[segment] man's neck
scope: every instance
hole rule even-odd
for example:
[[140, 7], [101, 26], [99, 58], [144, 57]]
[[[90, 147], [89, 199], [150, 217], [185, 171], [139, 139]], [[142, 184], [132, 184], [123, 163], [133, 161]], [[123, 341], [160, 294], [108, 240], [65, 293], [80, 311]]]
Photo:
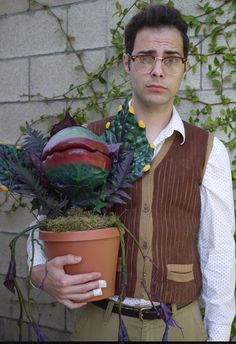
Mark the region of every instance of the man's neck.
[[166, 127], [170, 120], [172, 115], [173, 105], [172, 103], [170, 106], [166, 106], [166, 104], [162, 106], [146, 106], [142, 105], [134, 99], [132, 101], [132, 105], [134, 106], [135, 114], [137, 120], [141, 120], [145, 123], [146, 129], [146, 134], [147, 138], [150, 143], [154, 141], [161, 131]]

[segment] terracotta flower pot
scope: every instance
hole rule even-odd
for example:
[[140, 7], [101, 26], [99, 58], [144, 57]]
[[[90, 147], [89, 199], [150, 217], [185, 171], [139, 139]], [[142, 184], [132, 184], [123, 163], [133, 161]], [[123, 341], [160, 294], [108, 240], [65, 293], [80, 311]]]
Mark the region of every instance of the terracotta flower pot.
[[115, 285], [117, 265], [117, 261], [120, 242], [119, 230], [115, 227], [108, 228], [85, 231], [76, 231], [58, 232], [40, 231], [39, 234], [39, 238], [44, 241], [46, 256], [47, 254], [48, 259], [68, 254], [78, 255], [82, 257], [82, 261], [79, 264], [67, 265], [64, 268], [67, 274], [75, 274], [91, 272], [101, 272], [101, 279], [107, 280], [107, 287], [103, 289], [103, 295], [94, 297], [87, 300], [88, 301], [95, 301], [107, 298], [108, 297], [114, 295], [115, 291]]

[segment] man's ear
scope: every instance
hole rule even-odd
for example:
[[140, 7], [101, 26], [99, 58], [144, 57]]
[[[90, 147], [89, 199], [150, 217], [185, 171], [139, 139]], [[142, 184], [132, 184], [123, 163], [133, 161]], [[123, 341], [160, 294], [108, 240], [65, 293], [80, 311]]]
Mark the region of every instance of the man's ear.
[[185, 63], [185, 68], [183, 77], [185, 77], [187, 73], [190, 68], [189, 60], [188, 59]]
[[124, 53], [123, 56], [123, 66], [126, 72], [129, 74], [130, 70], [130, 58], [128, 54]]

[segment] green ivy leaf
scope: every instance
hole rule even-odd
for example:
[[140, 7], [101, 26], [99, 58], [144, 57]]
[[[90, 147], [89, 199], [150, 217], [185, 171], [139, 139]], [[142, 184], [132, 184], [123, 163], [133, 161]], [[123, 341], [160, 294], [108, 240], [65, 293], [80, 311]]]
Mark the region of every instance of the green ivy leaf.
[[217, 79], [213, 79], [212, 82], [213, 86], [217, 88], [221, 87], [221, 81]]

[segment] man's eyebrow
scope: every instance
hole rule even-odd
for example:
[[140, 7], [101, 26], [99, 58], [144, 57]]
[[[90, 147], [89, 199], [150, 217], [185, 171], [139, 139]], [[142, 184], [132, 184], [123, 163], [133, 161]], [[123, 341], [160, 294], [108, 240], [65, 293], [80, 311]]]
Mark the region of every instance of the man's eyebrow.
[[181, 56], [181, 54], [176, 50], [168, 50], [164, 51], [164, 54], [171, 55], [177, 55]]
[[[142, 54], [155, 54], [158, 52], [154, 49], [149, 49], [145, 50], [141, 50], [136, 53], [136, 55], [139, 54], [137, 55]], [[166, 50], [162, 53], [165, 55], [165, 54], [168, 55], [177, 55], [181, 56], [181, 54], [176, 50]]]

